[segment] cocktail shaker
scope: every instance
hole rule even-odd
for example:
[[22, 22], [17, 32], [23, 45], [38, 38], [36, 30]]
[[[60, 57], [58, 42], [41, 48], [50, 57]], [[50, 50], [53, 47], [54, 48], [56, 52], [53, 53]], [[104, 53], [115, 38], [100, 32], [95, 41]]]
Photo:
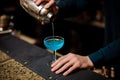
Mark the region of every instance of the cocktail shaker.
[[34, 0], [20, 0], [20, 4], [25, 11], [35, 18], [41, 22], [48, 23], [50, 22], [54, 15], [53, 10], [52, 12], [52, 8], [46, 9], [45, 10], [44, 6], [46, 3], [47, 2], [43, 2], [38, 6], [32, 1]]

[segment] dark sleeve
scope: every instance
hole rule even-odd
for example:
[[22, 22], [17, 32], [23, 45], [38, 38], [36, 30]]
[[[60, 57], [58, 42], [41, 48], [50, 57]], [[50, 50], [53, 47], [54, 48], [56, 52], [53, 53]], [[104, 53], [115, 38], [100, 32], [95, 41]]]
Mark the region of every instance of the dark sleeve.
[[66, 9], [64, 8], [68, 9], [70, 7], [76, 7], [80, 8], [84, 6], [87, 2], [87, 0], [57, 0], [56, 5], [57, 3], [57, 6], [61, 9]]
[[100, 50], [97, 51], [89, 55], [89, 56], [92, 61], [94, 65], [99, 64], [101, 62], [105, 62], [103, 63], [108, 62], [115, 59], [120, 57], [120, 39], [119, 39], [117, 40], [116, 40], [111, 43], [105, 47], [100, 49]]
[[62, 15], [67, 15], [68, 17], [68, 15], [73, 13], [77, 13], [81, 11], [81, 8], [82, 10], [87, 3], [88, 3], [87, 0], [57, 0], [56, 3], [59, 8], [59, 13], [57, 14]]
[[59, 8], [58, 18], [59, 16], [62, 17], [70, 17], [75, 15], [79, 15], [81, 12], [86, 11], [86, 10], [92, 12], [90, 11], [94, 11], [97, 7], [97, 6], [100, 2], [97, 0], [57, 0], [56, 3]]

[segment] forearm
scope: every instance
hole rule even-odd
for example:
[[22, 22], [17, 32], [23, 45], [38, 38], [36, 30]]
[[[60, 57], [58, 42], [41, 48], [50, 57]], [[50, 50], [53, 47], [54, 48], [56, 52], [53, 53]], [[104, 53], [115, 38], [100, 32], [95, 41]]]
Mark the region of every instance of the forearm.
[[120, 52], [120, 39], [117, 40], [111, 43], [107, 46], [103, 48], [102, 48], [96, 52], [89, 55], [90, 58], [94, 65], [95, 65], [101, 62], [107, 62], [113, 59], [113, 60], [119, 57], [120, 55], [119, 56]]
[[72, 12], [76, 13], [81, 11], [88, 2], [86, 1], [88, 0], [57, 0], [56, 3], [59, 9], [59, 13], [58, 14], [63, 16], [67, 15], [68, 17], [68, 15], [74, 13]]
[[72, 6], [73, 7], [82, 8], [86, 3], [87, 5], [87, 0], [57, 0], [56, 3], [59, 8], [62, 9], [68, 8]]

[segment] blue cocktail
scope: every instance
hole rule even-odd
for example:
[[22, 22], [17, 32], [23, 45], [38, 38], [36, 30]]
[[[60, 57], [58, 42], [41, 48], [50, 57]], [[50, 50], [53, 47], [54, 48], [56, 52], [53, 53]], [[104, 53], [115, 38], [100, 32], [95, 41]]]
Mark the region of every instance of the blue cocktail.
[[47, 49], [53, 50], [54, 52], [55, 57], [54, 60], [56, 60], [56, 50], [58, 50], [62, 48], [64, 44], [64, 38], [60, 36], [49, 36], [45, 38], [44, 41], [44, 45], [45, 45]]

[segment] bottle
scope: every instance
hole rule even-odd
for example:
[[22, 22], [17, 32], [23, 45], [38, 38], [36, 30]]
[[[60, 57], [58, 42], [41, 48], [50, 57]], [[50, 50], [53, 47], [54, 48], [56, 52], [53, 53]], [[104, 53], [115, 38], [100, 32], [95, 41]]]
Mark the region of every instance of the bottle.
[[110, 70], [112, 70], [110, 72], [110, 76], [112, 80], [114, 80], [115, 76], [114, 66], [113, 68], [112, 66]]
[[46, 2], [41, 3], [38, 7], [36, 4], [32, 1], [34, 0], [20, 0], [20, 4], [25, 11], [35, 18], [41, 22], [48, 23], [50, 22], [54, 15], [52, 8], [48, 9], [45, 9], [44, 6], [46, 3]]

